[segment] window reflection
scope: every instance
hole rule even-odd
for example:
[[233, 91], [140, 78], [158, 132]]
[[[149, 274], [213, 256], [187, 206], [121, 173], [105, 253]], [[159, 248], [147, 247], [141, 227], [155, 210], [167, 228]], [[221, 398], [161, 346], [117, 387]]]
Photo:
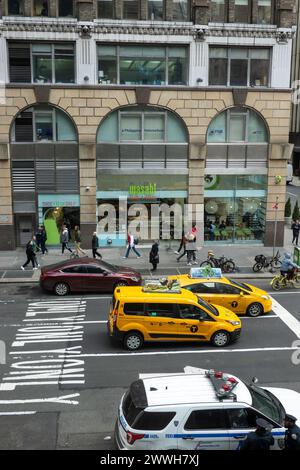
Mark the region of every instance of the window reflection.
[[8, 0], [8, 15], [24, 15], [24, 0]]
[[123, 0], [123, 19], [134, 20], [138, 19], [139, 17], [139, 4], [138, 0]]
[[148, 0], [148, 19], [152, 21], [155, 20], [163, 20], [163, 12], [164, 4], [163, 0]]
[[98, 0], [98, 18], [114, 19], [114, 0]]
[[49, 7], [48, 0], [34, 0], [34, 15], [37, 16], [49, 16]]
[[189, 20], [188, 9], [189, 5], [189, 1], [187, 0], [173, 0], [173, 20], [176, 21], [187, 21]]

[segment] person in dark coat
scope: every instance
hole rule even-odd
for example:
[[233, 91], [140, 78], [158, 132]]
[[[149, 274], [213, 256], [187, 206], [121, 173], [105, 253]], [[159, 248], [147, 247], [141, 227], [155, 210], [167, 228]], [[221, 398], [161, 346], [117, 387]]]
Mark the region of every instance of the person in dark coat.
[[159, 245], [157, 241], [154, 241], [149, 255], [149, 260], [153, 267], [153, 268], [151, 271], [153, 272], [157, 270], [157, 266], [159, 263]]
[[285, 418], [284, 423], [285, 428], [287, 428], [285, 435], [285, 450], [300, 450], [300, 429], [296, 424], [297, 418], [289, 414], [286, 414]]
[[298, 246], [298, 242], [300, 229], [300, 225], [299, 220], [294, 220], [291, 227], [293, 233], [293, 237], [292, 244], [294, 244], [294, 242], [296, 246]]
[[95, 259], [97, 255], [100, 259], [102, 259], [102, 256], [97, 250], [99, 246], [99, 240], [98, 242], [97, 232], [95, 232], [93, 233], [92, 242], [92, 248], [93, 258]]
[[41, 266], [37, 263], [36, 252], [40, 250], [37, 246], [36, 242], [36, 238], [34, 235], [31, 240], [27, 243], [26, 248], [26, 252], [27, 260], [21, 267], [21, 268], [24, 272], [26, 266], [31, 262], [32, 264], [33, 270], [39, 269], [37, 268]]
[[48, 250], [46, 246], [47, 236], [46, 230], [44, 225], [42, 225], [41, 228], [40, 236], [41, 240], [41, 249], [43, 256], [46, 253], [48, 253]]
[[267, 421], [261, 418], [257, 418], [256, 423], [257, 427], [255, 431], [248, 434], [246, 439], [241, 443], [241, 449], [239, 450], [246, 451], [270, 450], [270, 446], [274, 445], [275, 441], [270, 430], [272, 426]]

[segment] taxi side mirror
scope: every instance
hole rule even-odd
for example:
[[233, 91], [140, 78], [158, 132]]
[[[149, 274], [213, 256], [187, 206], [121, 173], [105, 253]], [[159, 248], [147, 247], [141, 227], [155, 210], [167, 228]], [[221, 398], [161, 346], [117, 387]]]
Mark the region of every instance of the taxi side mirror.
[[244, 292], [242, 291], [240, 291], [240, 296], [243, 297], [244, 296]]

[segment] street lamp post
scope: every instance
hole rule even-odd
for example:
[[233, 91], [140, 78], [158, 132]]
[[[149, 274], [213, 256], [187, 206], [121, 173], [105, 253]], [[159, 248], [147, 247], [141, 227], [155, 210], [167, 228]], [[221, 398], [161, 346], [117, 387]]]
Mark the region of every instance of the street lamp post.
[[[272, 205], [273, 209], [275, 209], [275, 218], [274, 231], [273, 248], [273, 260], [275, 257], [275, 250], [277, 235], [277, 227], [278, 209], [278, 202], [279, 198], [277, 195], [275, 204]], [[275, 273], [275, 270], [273, 266], [271, 265], [270, 271], [271, 273]]]

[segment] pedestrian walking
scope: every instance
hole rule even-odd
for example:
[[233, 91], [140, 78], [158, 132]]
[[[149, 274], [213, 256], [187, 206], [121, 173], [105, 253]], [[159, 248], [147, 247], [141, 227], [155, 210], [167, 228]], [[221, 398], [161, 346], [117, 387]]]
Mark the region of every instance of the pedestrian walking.
[[152, 264], [153, 268], [151, 271], [153, 272], [157, 270], [157, 266], [159, 263], [159, 245], [158, 241], [154, 241], [150, 252], [149, 255], [149, 262]]
[[179, 262], [181, 258], [185, 256], [186, 254], [187, 256], [187, 252], [186, 247], [188, 239], [187, 240], [187, 235], [184, 235], [182, 240], [183, 248], [183, 253], [178, 257], [177, 258], [177, 262]]
[[97, 236], [97, 232], [95, 232], [93, 233], [92, 242], [92, 248], [93, 258], [95, 259], [97, 255], [100, 259], [102, 259], [102, 256], [97, 250], [99, 246], [99, 241]]
[[194, 236], [195, 237], [195, 241], [196, 243], [198, 233], [198, 229], [195, 222], [194, 224], [193, 222], [191, 232]]
[[174, 253], [179, 255], [180, 253], [180, 252], [184, 246], [184, 244], [185, 234], [183, 230], [182, 233], [182, 234], [179, 247], [177, 251], [174, 251]]
[[216, 226], [211, 222], [210, 221], [209, 228], [210, 239], [211, 241], [215, 240], [215, 232]]
[[272, 427], [272, 425], [262, 418], [257, 418], [256, 423], [257, 427], [255, 431], [248, 434], [247, 437], [241, 444], [240, 450], [245, 451], [270, 450], [270, 446], [274, 445], [274, 439], [270, 430]]
[[48, 250], [46, 246], [47, 236], [46, 230], [44, 225], [42, 225], [41, 228], [41, 235], [40, 233], [41, 239], [41, 249], [43, 256], [46, 252], [48, 255]]
[[196, 257], [196, 246], [195, 235], [191, 233], [189, 234], [188, 234], [186, 247], [187, 255], [187, 265], [190, 266], [193, 264], [197, 264]]
[[287, 428], [285, 435], [285, 450], [300, 450], [300, 429], [296, 424], [297, 418], [292, 415], [288, 414], [285, 415], [284, 424], [285, 428]]
[[42, 228], [43, 227], [39, 226], [35, 234], [36, 240], [36, 244], [39, 249], [41, 249], [42, 235]]
[[63, 255], [66, 248], [69, 252], [73, 253], [73, 252], [69, 246], [68, 247], [69, 239], [69, 232], [66, 225], [63, 225], [62, 233], [61, 234], [60, 241], [62, 245], [62, 253]]
[[141, 256], [141, 255], [138, 251], [135, 246], [136, 245], [136, 241], [135, 238], [131, 232], [128, 233], [127, 242], [127, 250], [125, 256], [122, 258], [124, 259], [126, 258], [127, 259], [131, 250], [135, 251], [134, 252], [137, 256], [139, 259]]
[[76, 254], [79, 258], [79, 253], [82, 253], [83, 255], [87, 255], [86, 254], [81, 248], [81, 235], [80, 228], [77, 224], [74, 229], [74, 234], [75, 248]]
[[40, 249], [37, 247], [36, 240], [36, 236], [33, 236], [31, 240], [27, 243], [26, 248], [26, 252], [27, 260], [21, 267], [21, 268], [24, 272], [26, 266], [31, 262], [32, 264], [33, 270], [39, 269], [37, 268], [41, 266], [37, 263], [36, 252]]
[[299, 220], [294, 220], [291, 227], [293, 233], [293, 237], [292, 244], [294, 244], [294, 242], [296, 246], [298, 246], [298, 242], [300, 229], [300, 224]]

